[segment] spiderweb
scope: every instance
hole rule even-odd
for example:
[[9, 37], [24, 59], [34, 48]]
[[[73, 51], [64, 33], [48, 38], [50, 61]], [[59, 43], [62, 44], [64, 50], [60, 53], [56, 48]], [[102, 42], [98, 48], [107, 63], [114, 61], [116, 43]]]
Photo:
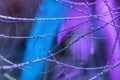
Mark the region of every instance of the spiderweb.
[[[67, 10], [68, 9], [84, 14], [84, 16], [79, 15], [75, 16], [67, 16], [56, 18], [57, 17], [51, 18], [34, 18], [38, 8], [36, 8], [39, 4], [41, 1], [36, 0], [36, 1], [32, 0], [26, 6], [21, 2], [25, 2], [21, 0], [17, 1], [21, 3], [20, 5], [14, 5], [16, 4], [14, 0], [10, 3], [9, 4], [7, 0], [0, 2], [1, 9], [0, 18], [0, 45], [1, 43], [0, 50], [0, 79], [3, 80], [19, 80], [19, 76], [21, 71], [24, 70], [29, 73], [30, 73], [29, 69], [32, 68], [26, 65], [31, 64], [37, 64], [41, 61], [47, 61], [46, 69], [44, 72], [40, 72], [45, 76], [42, 80], [47, 80], [49, 76], [51, 72], [58, 73], [60, 70], [64, 76], [61, 80], [93, 80], [103, 80], [110, 79], [109, 74], [112, 70], [116, 69], [120, 65], [119, 56], [119, 51], [118, 49], [118, 53], [115, 53], [120, 44], [119, 35], [119, 12], [120, 8], [118, 3], [116, 1], [116, 6], [115, 7], [111, 7], [111, 6], [107, 0], [101, 0], [101, 1], [104, 5], [97, 9], [104, 10], [102, 8], [107, 7], [108, 11], [101, 11], [102, 13], [98, 10], [97, 14], [96, 8], [99, 3], [100, 0], [92, 1], [86, 2], [88, 1], [78, 1], [78, 2], [74, 0], [55, 0], [55, 2], [60, 4], [64, 6]], [[54, 45], [54, 48], [50, 50], [44, 50], [49, 53], [49, 56], [44, 58], [35, 57], [35, 59], [28, 61], [23, 63], [22, 60], [24, 55], [22, 53], [24, 52], [25, 48], [25, 40], [28, 39], [32, 39], [36, 40], [32, 43], [36, 44], [37, 39], [45, 38], [51, 36], [56, 36], [56, 41], [58, 36], [62, 36], [64, 36], [64, 39], [62, 40], [60, 44]], [[32, 36], [28, 36], [30, 29], [34, 20], [35, 22], [36, 20], [41, 21], [48, 21], [63, 20], [63, 25], [65, 21], [78, 20], [83, 20], [83, 22], [79, 22], [74, 25], [72, 25], [68, 28], [57, 32], [57, 33], [53, 34], [49, 34]], [[91, 46], [88, 44], [90, 48], [90, 54], [87, 61], [76, 60], [77, 56], [78, 55], [70, 55], [72, 54], [70, 53], [75, 54], [75, 52], [71, 50], [72, 46], [84, 38], [89, 38], [92, 42]], [[108, 52], [108, 48], [107, 44], [111, 44], [110, 43], [108, 39], [110, 39], [109, 35], [107, 33], [107, 32], [111, 33], [108, 31], [115, 31], [113, 37], [116, 37], [113, 39], [111, 39], [113, 43], [112, 47]], [[78, 31], [82, 31], [81, 25], [82, 26], [86, 25], [84, 24], [90, 24], [87, 26], [90, 26], [88, 30], [82, 34]], [[106, 27], [113, 27], [111, 28], [107, 28], [110, 29], [115, 29], [113, 30], [109, 30], [107, 31]], [[82, 7], [85, 7], [85, 11], [80, 8], [78, 8], [82, 6]], [[29, 9], [29, 15], [28, 15], [27, 11], [24, 10]], [[65, 35], [65, 36], [64, 35], [64, 32], [70, 32]], [[38, 70], [34, 69], [33, 71], [34, 73]], [[53, 77], [53, 78], [50, 78], [55, 80], [58, 79]], [[61, 73], [55, 76], [59, 77]], [[28, 68], [28, 70], [25, 70], [24, 67]], [[111, 61], [115, 61], [114, 65]], [[13, 3], [14, 6], [11, 6], [11, 3]], [[15, 9], [12, 7], [17, 6]], [[86, 11], [90, 9], [90, 11], [86, 12]], [[106, 18], [108, 19], [104, 19], [104, 15]], [[31, 7], [33, 10], [30, 9]], [[34, 49], [34, 44], [33, 46]], [[74, 73], [76, 74], [71, 74]], [[56, 74], [52, 75], [53, 76]]]

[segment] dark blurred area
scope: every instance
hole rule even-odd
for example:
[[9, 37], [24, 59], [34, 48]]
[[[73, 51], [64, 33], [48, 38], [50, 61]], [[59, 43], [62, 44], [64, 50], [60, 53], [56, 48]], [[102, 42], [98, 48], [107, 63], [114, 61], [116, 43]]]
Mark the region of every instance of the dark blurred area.
[[[0, 15], [15, 17], [24, 18], [34, 18], [36, 14], [36, 12], [38, 9], [39, 3], [40, 5], [41, 0], [0, 0]], [[24, 49], [26, 45], [25, 44], [25, 39], [12, 39], [0, 38], [0, 55], [4, 56], [7, 59], [14, 63], [20, 63], [22, 59]], [[0, 20], [0, 34], [8, 35], [13, 36], [26, 36], [28, 35], [31, 28], [33, 22], [32, 21], [30, 22], [14, 22], [16, 23], [8, 22], [1, 22]], [[5, 78], [4, 74], [7, 73], [14, 77], [18, 77], [20, 75], [16, 73], [19, 73], [20, 69], [14, 70], [14, 72], [11, 68], [10, 70], [2, 71], [0, 71], [0, 80], [7, 80], [9, 79]], [[5, 65], [10, 65], [10, 64], [4, 61], [0, 58], [0, 66]]]

